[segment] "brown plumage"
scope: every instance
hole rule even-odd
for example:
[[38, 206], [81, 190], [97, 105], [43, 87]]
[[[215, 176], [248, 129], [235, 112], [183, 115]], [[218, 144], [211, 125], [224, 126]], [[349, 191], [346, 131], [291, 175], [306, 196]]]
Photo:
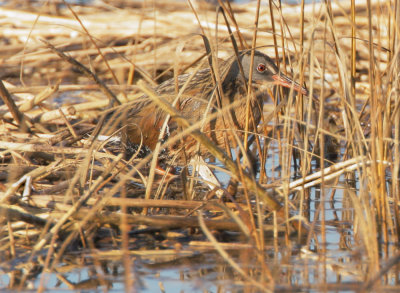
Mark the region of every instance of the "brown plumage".
[[[239, 57], [244, 73], [244, 79], [240, 71], [236, 56], [232, 56], [226, 61], [220, 63], [219, 70], [222, 91], [220, 104], [218, 101], [217, 88], [214, 84], [211, 71], [209, 68], [198, 71], [189, 81], [191, 74], [178, 75], [178, 88], [186, 87], [176, 106], [183, 116], [193, 124], [198, 123], [203, 120], [205, 116], [216, 114], [213, 119], [205, 119], [206, 123], [199, 127], [210, 139], [223, 148], [227, 139], [232, 142], [234, 136], [231, 131], [236, 131], [237, 137], [242, 138], [245, 127], [246, 116], [247, 82], [248, 84], [251, 51], [244, 51], [239, 53]], [[133, 154], [141, 146], [140, 153], [143, 155], [154, 149], [158, 141], [161, 129], [167, 115], [148, 98], [144, 98], [128, 106], [124, 106], [119, 117], [125, 127], [122, 136]], [[306, 90], [281, 73], [270, 57], [255, 50], [251, 85], [252, 83], [254, 94], [250, 101], [253, 119], [249, 123], [249, 131], [253, 131], [261, 119], [263, 108], [263, 97], [267, 94], [265, 90], [279, 84], [286, 87], [291, 87], [306, 94]], [[207, 156], [209, 152], [203, 147], [198, 145], [189, 134], [165, 149], [161, 152], [168, 157], [178, 156], [179, 161], [184, 153], [186, 158], [190, 158], [196, 154]], [[175, 79], [169, 79], [155, 88], [155, 93], [172, 103], [176, 99]], [[167, 130], [163, 138], [164, 141], [170, 137], [179, 134], [180, 130], [176, 123], [170, 118]], [[219, 104], [224, 109], [229, 109], [223, 113], [216, 113], [220, 110]]]

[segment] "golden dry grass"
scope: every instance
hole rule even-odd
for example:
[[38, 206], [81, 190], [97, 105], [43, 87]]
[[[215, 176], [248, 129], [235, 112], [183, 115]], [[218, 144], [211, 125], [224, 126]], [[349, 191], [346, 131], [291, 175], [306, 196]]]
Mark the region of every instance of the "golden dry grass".
[[[61, 1], [44, 3], [9, 1], [0, 8], [1, 60], [2, 67], [0, 93], [5, 104], [0, 107], [3, 122], [0, 127], [1, 172], [0, 217], [2, 223], [0, 244], [9, 261], [29, 252], [28, 264], [45, 255], [41, 268], [54, 273], [67, 249], [79, 242], [79, 246], [91, 249], [116, 245], [123, 257], [141, 253], [127, 233], [144, 228], [187, 231], [198, 228], [205, 236], [202, 245], [217, 250], [235, 271], [238, 277], [258, 289], [268, 290], [292, 284], [274, 282], [274, 272], [264, 264], [266, 243], [281, 241], [289, 248], [297, 242], [308, 248], [313, 238], [321, 237], [316, 250], [324, 275], [327, 271], [325, 205], [319, 205], [314, 212], [321, 217], [309, 217], [308, 204], [311, 187], [319, 185], [321, 202], [334, 198], [338, 179], [355, 179], [355, 186], [348, 185], [343, 194], [350, 200], [353, 213], [350, 217], [354, 240], [367, 259], [367, 268], [359, 269], [364, 275], [360, 282], [366, 290], [382, 285], [379, 281], [392, 267], [398, 258], [398, 250], [391, 243], [399, 244], [399, 138], [400, 124], [398, 90], [398, 4], [389, 1], [370, 1], [350, 1], [281, 7], [272, 0], [257, 7], [256, 3], [238, 5], [221, 2], [229, 27], [220, 12], [216, 20], [215, 7], [204, 3], [179, 2], [105, 1], [92, 5], [64, 5]], [[288, 95], [288, 100], [275, 98], [266, 105], [265, 117], [257, 135], [261, 140], [257, 147], [262, 172], [255, 178], [214, 146], [209, 144], [210, 151], [222, 162], [221, 170], [240, 180], [239, 197], [233, 204], [202, 200], [209, 191], [184, 175], [170, 180], [155, 175], [151, 159], [125, 161], [122, 154], [108, 152], [103, 142], [93, 141], [88, 134], [114, 98], [123, 104], [138, 98], [149, 88], [174, 75], [196, 70], [206, 54], [203, 37], [207, 37], [218, 57], [224, 59], [234, 52], [229, 28], [240, 49], [255, 47], [275, 58], [281, 70], [308, 87], [314, 99]], [[256, 248], [260, 274], [256, 279], [225, 252], [229, 247], [216, 239], [211, 230], [239, 231], [243, 237], [234, 241]], [[279, 179], [268, 177], [265, 164], [269, 151], [267, 141], [273, 141], [278, 151]], [[96, 242], [104, 229], [117, 235], [104, 245]], [[23, 287], [31, 276], [28, 272], [8, 287]], [[173, 108], [148, 93], [150, 97], [172, 115], [177, 115]], [[325, 156], [336, 148], [341, 145], [338, 161], [332, 162]], [[124, 257], [125, 276], [130, 274], [130, 259]], [[196, 133], [197, 140], [205, 144], [200, 132]], [[186, 253], [184, 249], [175, 247], [175, 252]], [[125, 281], [126, 289], [136, 285]], [[182, 128], [192, 127], [182, 120]], [[289, 238], [294, 230], [299, 237]]]

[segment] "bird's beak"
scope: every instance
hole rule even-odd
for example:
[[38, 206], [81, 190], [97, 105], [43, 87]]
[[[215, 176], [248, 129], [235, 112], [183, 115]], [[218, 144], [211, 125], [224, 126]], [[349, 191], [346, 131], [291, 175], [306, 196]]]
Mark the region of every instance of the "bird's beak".
[[308, 90], [298, 84], [288, 77], [280, 73], [279, 73], [272, 76], [273, 79], [275, 84], [283, 86], [283, 87], [292, 88], [298, 92], [300, 92], [304, 95], [308, 96], [309, 93]]

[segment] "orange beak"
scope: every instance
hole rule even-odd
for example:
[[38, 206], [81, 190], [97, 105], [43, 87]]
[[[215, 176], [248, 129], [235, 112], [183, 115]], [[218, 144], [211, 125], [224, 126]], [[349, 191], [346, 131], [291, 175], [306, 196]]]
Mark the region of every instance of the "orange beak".
[[274, 83], [281, 86], [289, 88], [293, 88], [295, 91], [300, 92], [304, 95], [308, 96], [309, 94], [308, 90], [298, 84], [288, 77], [282, 74], [276, 74], [271, 77], [276, 81]]

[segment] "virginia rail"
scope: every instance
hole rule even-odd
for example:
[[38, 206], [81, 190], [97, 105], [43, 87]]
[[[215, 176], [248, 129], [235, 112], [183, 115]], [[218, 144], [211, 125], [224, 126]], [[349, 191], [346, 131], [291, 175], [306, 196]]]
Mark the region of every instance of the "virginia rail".
[[[215, 143], [223, 149], [227, 140], [231, 142], [234, 137], [242, 138], [246, 120], [247, 85], [249, 84], [249, 74], [251, 59], [251, 51], [240, 51], [237, 59], [236, 55], [219, 64], [220, 87], [221, 91], [219, 104], [217, 94], [218, 88], [213, 81], [211, 68], [199, 70], [195, 75], [188, 74], [178, 75], [177, 82], [179, 89], [185, 87], [176, 106], [180, 113], [193, 124], [202, 120], [206, 122], [198, 127]], [[160, 132], [167, 115], [146, 96], [130, 105], [125, 106], [117, 116], [125, 127], [122, 135], [129, 152], [133, 154], [138, 150], [140, 156], [144, 156], [155, 148], [160, 136]], [[254, 131], [261, 118], [263, 111], [263, 97], [267, 95], [266, 89], [279, 85], [307, 94], [307, 90], [280, 72], [271, 58], [259, 51], [255, 51], [253, 64], [251, 85], [253, 86], [254, 94], [249, 102], [252, 112], [252, 118], [249, 124], [249, 131]], [[191, 136], [187, 135], [174, 144], [170, 145], [161, 151], [160, 157], [171, 159], [176, 156], [178, 163], [185, 157], [188, 161], [196, 155], [208, 156], [207, 149], [197, 143]], [[176, 81], [172, 78], [154, 88], [155, 93], [172, 103], [177, 96]], [[162, 141], [166, 141], [170, 137], [179, 134], [180, 130], [174, 120], [170, 119]], [[228, 109], [224, 114], [216, 113], [222, 109]], [[238, 58], [242, 65], [244, 77], [241, 73]], [[203, 118], [213, 114], [211, 119]], [[237, 131], [234, 136], [232, 131]]]

